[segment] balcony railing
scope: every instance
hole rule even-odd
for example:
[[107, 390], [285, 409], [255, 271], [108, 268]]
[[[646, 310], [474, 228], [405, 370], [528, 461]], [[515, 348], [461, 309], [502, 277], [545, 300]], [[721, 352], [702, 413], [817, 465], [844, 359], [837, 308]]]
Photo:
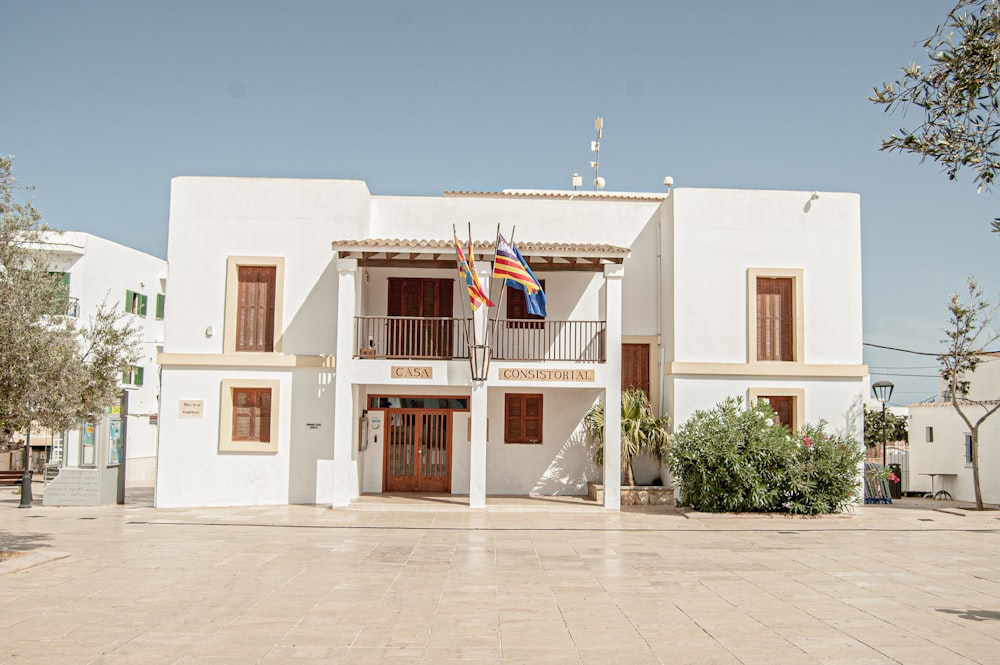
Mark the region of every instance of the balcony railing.
[[355, 317], [355, 357], [373, 358], [451, 359], [469, 357], [466, 335], [467, 319], [441, 318], [366, 316]]
[[[605, 321], [502, 320], [488, 323], [486, 342], [491, 345], [494, 360], [521, 361], [605, 362]], [[467, 332], [471, 319], [370, 316], [355, 317], [355, 358], [462, 359], [469, 357]]]
[[605, 339], [606, 321], [501, 320], [489, 323], [488, 338], [493, 341], [493, 360], [538, 361], [605, 362]]

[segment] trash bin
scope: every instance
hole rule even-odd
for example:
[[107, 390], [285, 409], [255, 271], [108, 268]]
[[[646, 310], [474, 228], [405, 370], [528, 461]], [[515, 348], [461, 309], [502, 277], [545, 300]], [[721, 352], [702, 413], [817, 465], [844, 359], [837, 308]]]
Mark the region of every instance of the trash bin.
[[902, 472], [900, 464], [893, 463], [888, 465], [888, 469], [894, 474], [895, 480], [890, 478], [888, 482], [890, 490], [890, 496], [894, 499], [902, 498], [901, 481]]

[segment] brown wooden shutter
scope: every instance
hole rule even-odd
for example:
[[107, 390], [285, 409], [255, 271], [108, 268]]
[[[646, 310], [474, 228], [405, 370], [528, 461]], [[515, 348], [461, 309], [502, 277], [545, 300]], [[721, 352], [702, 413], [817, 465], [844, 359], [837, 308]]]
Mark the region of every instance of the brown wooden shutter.
[[273, 351], [276, 266], [240, 266], [238, 270], [237, 338], [236, 351]]
[[254, 388], [234, 388], [232, 392], [233, 400], [233, 421], [232, 440], [237, 441], [253, 441], [270, 442], [271, 390]]
[[253, 412], [251, 391], [244, 389], [233, 389], [233, 409], [234, 419], [232, 436], [233, 440], [247, 441], [252, 439], [252, 431]]
[[527, 394], [507, 393], [505, 397], [505, 443], [542, 443], [542, 422], [543, 400], [541, 394]]
[[266, 442], [270, 442], [271, 397], [271, 393], [270, 389], [257, 390], [257, 408], [256, 412], [257, 422], [257, 441]]
[[402, 316], [403, 306], [403, 291], [405, 280], [398, 278], [388, 278], [388, 299], [387, 312], [388, 316]]
[[512, 442], [520, 442], [524, 440], [523, 425], [523, 400], [521, 395], [511, 394], [505, 395], [505, 441]]
[[650, 349], [649, 344], [622, 344], [622, 390], [633, 389], [641, 389], [649, 398], [650, 392], [649, 357]]
[[524, 395], [524, 435], [526, 440], [531, 443], [540, 443], [542, 438], [542, 395]]
[[453, 317], [454, 307], [454, 298], [453, 294], [454, 288], [454, 280], [450, 279], [439, 279], [437, 284], [438, 296], [438, 312], [437, 316], [442, 317], [449, 318]]
[[757, 360], [794, 361], [793, 344], [793, 336], [794, 318], [792, 308], [792, 278], [770, 278], [758, 277], [756, 301], [757, 307]]

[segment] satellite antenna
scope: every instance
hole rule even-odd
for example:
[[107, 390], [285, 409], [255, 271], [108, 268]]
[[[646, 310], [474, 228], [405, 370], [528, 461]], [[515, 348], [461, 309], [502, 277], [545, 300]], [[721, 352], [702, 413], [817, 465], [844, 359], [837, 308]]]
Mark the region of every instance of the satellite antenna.
[[603, 120], [600, 116], [595, 119], [594, 125], [596, 132], [596, 140], [592, 141], [591, 145], [591, 149], [595, 154], [595, 159], [590, 164], [594, 171], [594, 186], [595, 190], [602, 190], [606, 184], [604, 178], [599, 177], [599, 161], [600, 141], [602, 137]]

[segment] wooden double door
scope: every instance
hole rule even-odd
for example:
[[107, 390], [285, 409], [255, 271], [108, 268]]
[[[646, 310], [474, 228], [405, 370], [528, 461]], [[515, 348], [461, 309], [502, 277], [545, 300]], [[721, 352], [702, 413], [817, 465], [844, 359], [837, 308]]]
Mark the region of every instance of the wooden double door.
[[385, 409], [385, 434], [383, 491], [409, 491], [442, 492], [450, 491], [451, 465], [452, 413], [449, 409]]

